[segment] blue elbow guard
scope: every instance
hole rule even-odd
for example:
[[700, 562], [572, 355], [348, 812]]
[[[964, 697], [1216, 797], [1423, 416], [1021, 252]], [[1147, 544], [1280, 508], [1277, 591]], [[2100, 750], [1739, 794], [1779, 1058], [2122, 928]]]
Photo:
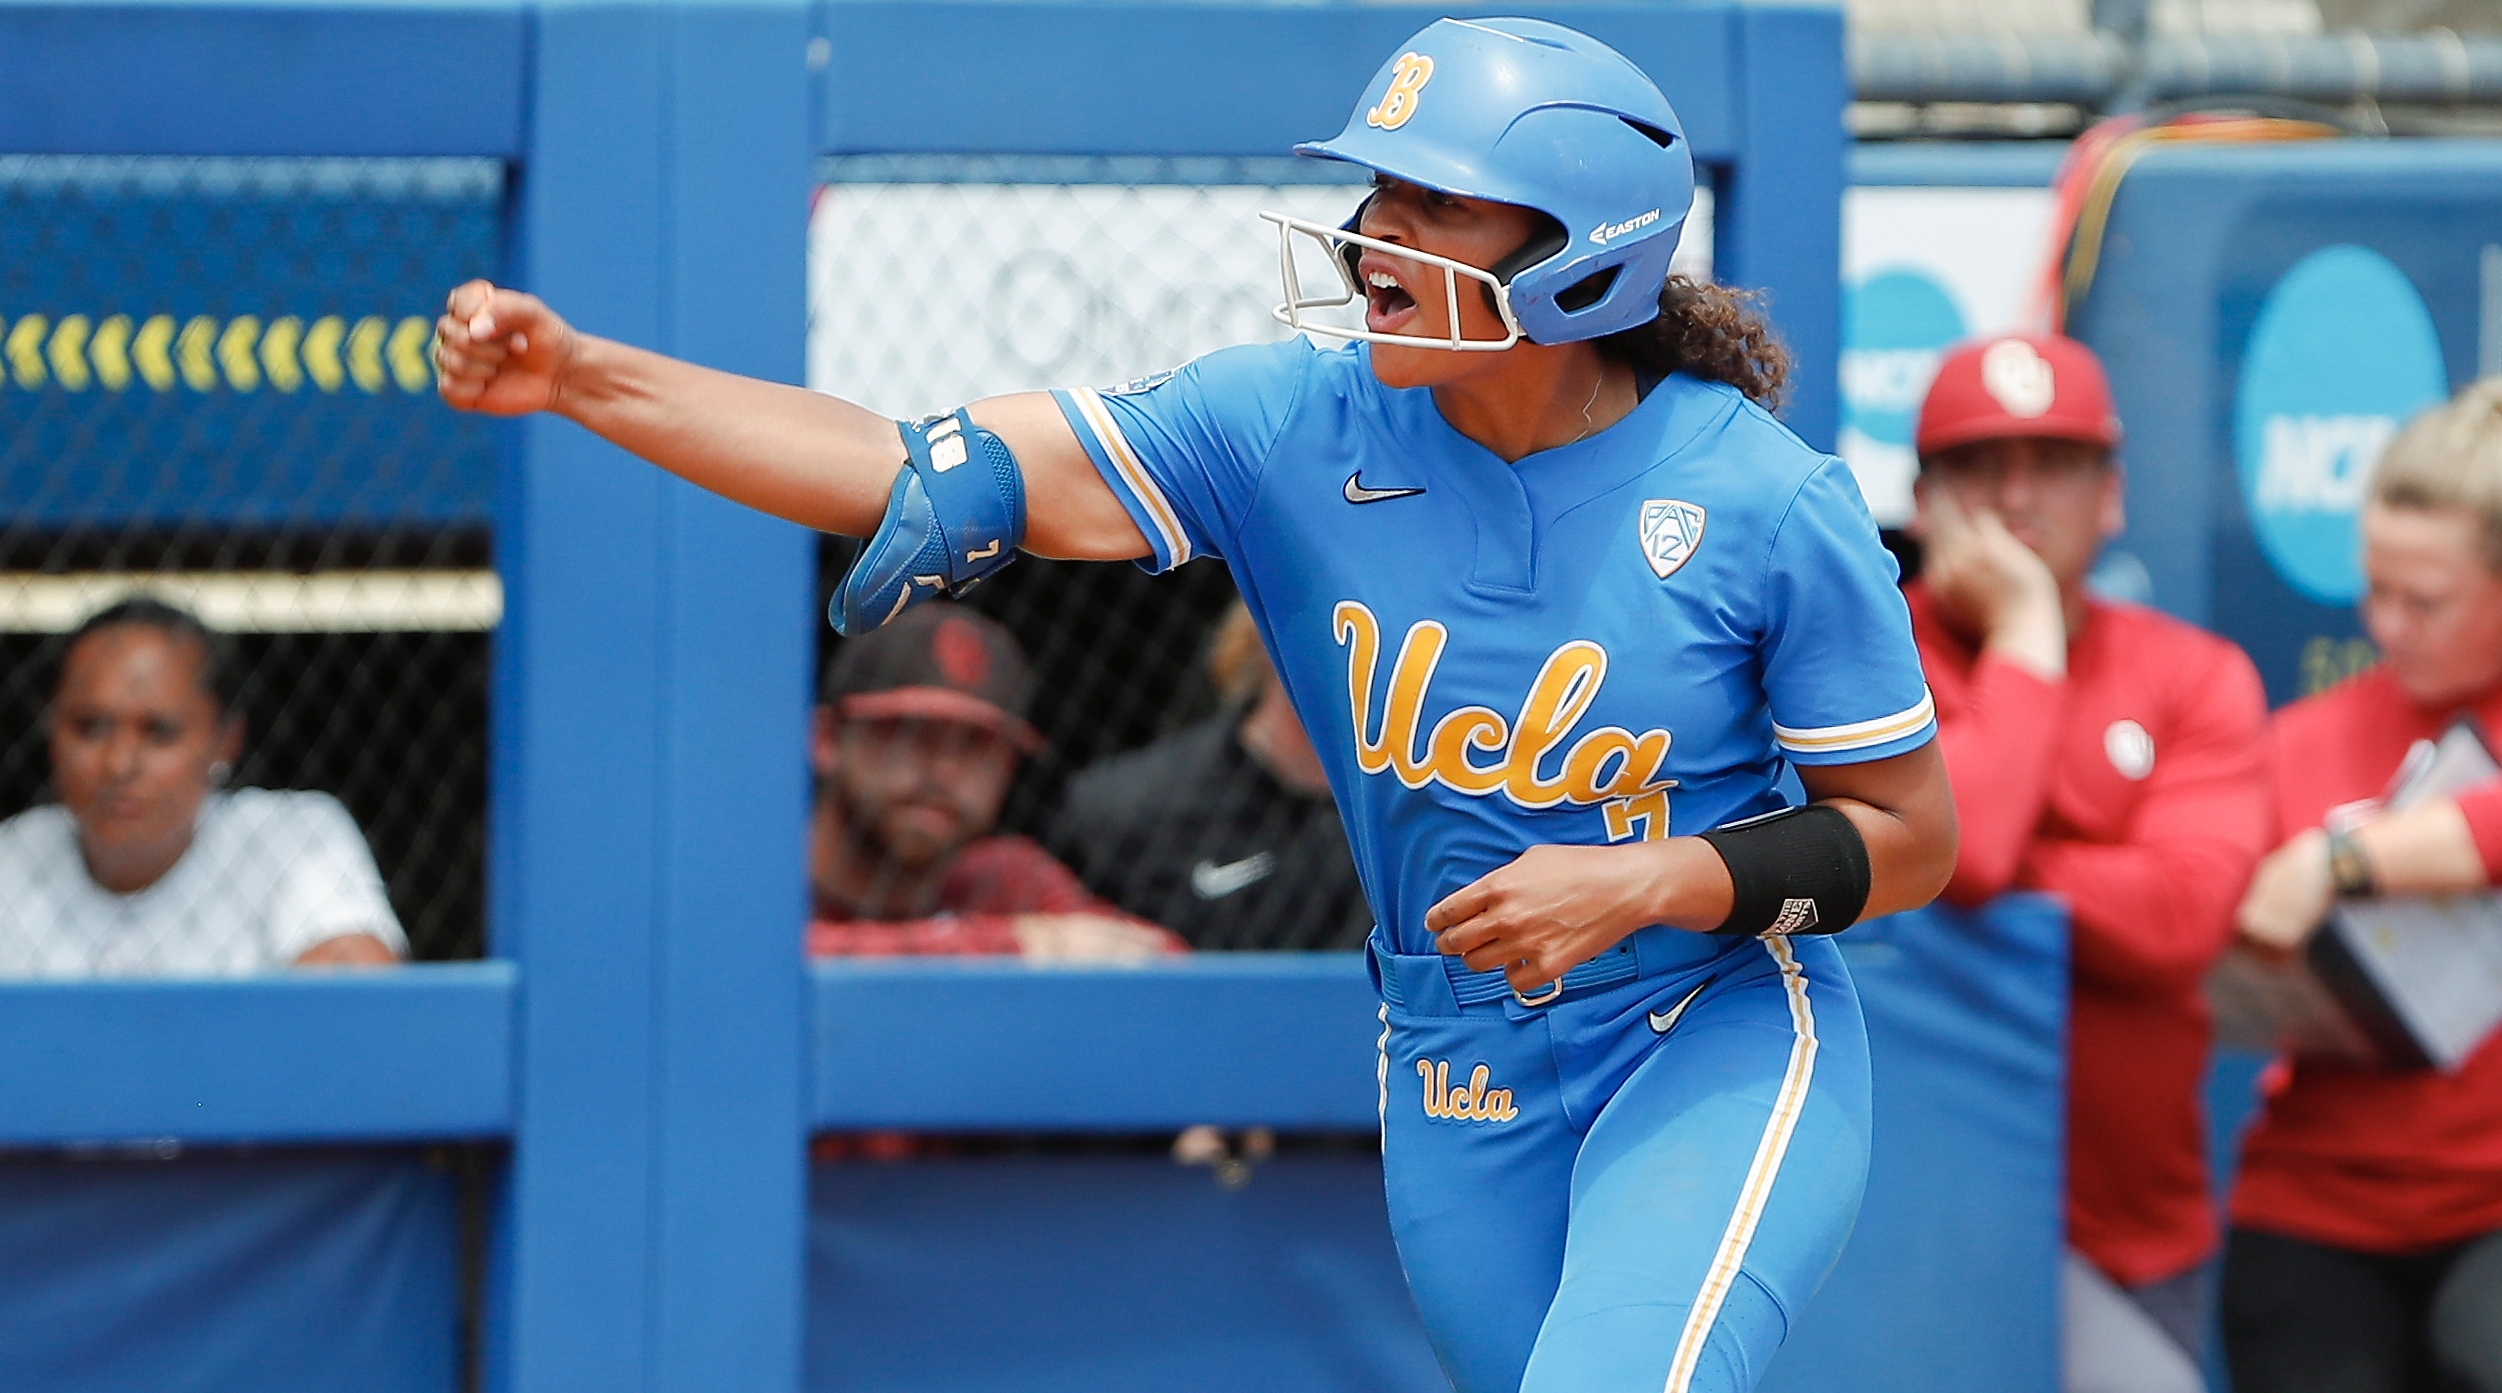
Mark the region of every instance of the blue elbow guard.
[[868, 539], [829, 608], [829, 619], [840, 634], [854, 636], [882, 626], [916, 603], [940, 595], [955, 597], [1010, 563], [1022, 542], [1027, 521], [1021, 471], [1004, 442], [960, 411], [898, 425], [909, 460], [895, 481], [880, 528]]

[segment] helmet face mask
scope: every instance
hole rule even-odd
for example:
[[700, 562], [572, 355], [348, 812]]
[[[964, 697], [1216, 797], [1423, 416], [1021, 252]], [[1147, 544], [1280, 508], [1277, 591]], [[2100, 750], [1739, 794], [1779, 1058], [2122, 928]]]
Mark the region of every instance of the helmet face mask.
[[[1491, 351], [1521, 340], [1557, 344], [1593, 339], [1652, 321], [1694, 191], [1693, 167], [1677, 118], [1656, 85], [1614, 50], [1563, 26], [1525, 19], [1444, 20], [1425, 27], [1375, 75], [1339, 136], [1296, 146], [1300, 155], [1344, 161], [1445, 194], [1524, 207], [1549, 219], [1560, 234], [1486, 268], [1450, 262], [1405, 247], [1360, 244], [1440, 271], [1452, 324], [1451, 335], [1384, 335], [1313, 322], [1303, 311], [1346, 304], [1365, 293], [1349, 274], [1341, 299], [1306, 297], [1290, 257], [1294, 234], [1312, 236], [1335, 263], [1355, 234], [1263, 213], [1280, 227], [1286, 297], [1275, 317], [1294, 328], [1327, 336], [1460, 351]], [[1503, 341], [1459, 337], [1456, 295], [1460, 276], [1483, 283], [1506, 329]]]
[[[1291, 329], [1321, 336], [1386, 345], [1464, 351], [1502, 351], [1524, 338], [1511, 304], [1511, 289], [1494, 271], [1353, 232], [1351, 224], [1339, 228], [1266, 210], [1259, 217], [1278, 226], [1280, 269], [1285, 298], [1271, 310], [1274, 318]], [[1350, 248], [1396, 257], [1439, 273], [1446, 313], [1447, 336], [1390, 333], [1307, 318], [1305, 312], [1362, 303], [1368, 298], [1351, 265]], [[1485, 287], [1505, 331], [1500, 339], [1474, 339], [1462, 337], [1460, 286], [1464, 279]], [[1339, 282], [1339, 294], [1306, 297], [1294, 255], [1296, 236], [1308, 237], [1318, 244]]]

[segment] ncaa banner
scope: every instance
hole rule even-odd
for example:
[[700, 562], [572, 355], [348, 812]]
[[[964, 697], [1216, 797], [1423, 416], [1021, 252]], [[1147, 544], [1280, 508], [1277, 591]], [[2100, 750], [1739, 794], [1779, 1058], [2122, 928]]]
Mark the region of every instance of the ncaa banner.
[[1899, 527], [1912, 515], [1911, 485], [1918, 466], [1911, 444], [1917, 411], [1945, 351], [1966, 339], [2023, 328], [2047, 243], [2053, 201], [2047, 188], [1867, 186], [1846, 189], [1843, 206], [1843, 333], [1840, 363], [1842, 408], [1838, 452], [1851, 467], [1880, 526]]
[[2379, 457], [2411, 417], [2447, 398], [2448, 380], [2439, 335], [2424, 301], [2406, 275], [2386, 257], [2361, 245], [2337, 244], [2312, 252], [2273, 285], [2259, 311], [2239, 373], [2234, 417], [2237, 475], [2253, 531], [2274, 571], [2303, 596], [2325, 605], [2349, 605], [2363, 594], [2358, 520]]

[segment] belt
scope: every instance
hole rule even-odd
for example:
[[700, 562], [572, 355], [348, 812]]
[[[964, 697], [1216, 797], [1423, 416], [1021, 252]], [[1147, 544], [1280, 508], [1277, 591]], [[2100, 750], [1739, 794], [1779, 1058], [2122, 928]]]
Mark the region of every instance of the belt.
[[1468, 969], [1459, 957], [1443, 955], [1433, 960], [1389, 954], [1376, 947], [1373, 951], [1384, 1001], [1405, 1010], [1414, 995], [1405, 979], [1408, 973], [1430, 961], [1437, 962], [1456, 1003], [1462, 1007], [1497, 1001], [1515, 995], [1524, 1005], [1543, 1006], [1610, 988], [1644, 975], [1636, 940], [1631, 937], [1572, 969], [1542, 992], [1519, 994], [1501, 971], [1478, 972]]

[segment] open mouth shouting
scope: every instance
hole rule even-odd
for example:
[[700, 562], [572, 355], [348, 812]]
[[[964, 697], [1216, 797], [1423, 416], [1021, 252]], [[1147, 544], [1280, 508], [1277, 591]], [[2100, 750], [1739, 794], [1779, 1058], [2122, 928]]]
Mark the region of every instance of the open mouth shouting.
[[1375, 332], [1400, 332], [1412, 325], [1418, 314], [1418, 301], [1392, 268], [1395, 258], [1366, 253], [1357, 263], [1366, 298], [1366, 327]]
[[[1289, 328], [1321, 337], [1460, 351], [1502, 351], [1523, 337], [1508, 305], [1508, 287], [1488, 270], [1443, 256], [1280, 213], [1263, 211], [1259, 217], [1279, 227], [1280, 274], [1286, 297], [1271, 310], [1274, 318]], [[1460, 281], [1482, 285], [1499, 321], [1500, 336], [1467, 338], [1460, 333]], [[1306, 292], [1294, 249], [1296, 236], [1310, 239], [1333, 263], [1332, 292]], [[1307, 316], [1307, 311], [1352, 307], [1360, 297], [1364, 308], [1361, 328], [1337, 317]], [[1440, 301], [1436, 315], [1424, 315], [1421, 304], [1428, 296]], [[1359, 252], [1350, 269], [1348, 253]]]

